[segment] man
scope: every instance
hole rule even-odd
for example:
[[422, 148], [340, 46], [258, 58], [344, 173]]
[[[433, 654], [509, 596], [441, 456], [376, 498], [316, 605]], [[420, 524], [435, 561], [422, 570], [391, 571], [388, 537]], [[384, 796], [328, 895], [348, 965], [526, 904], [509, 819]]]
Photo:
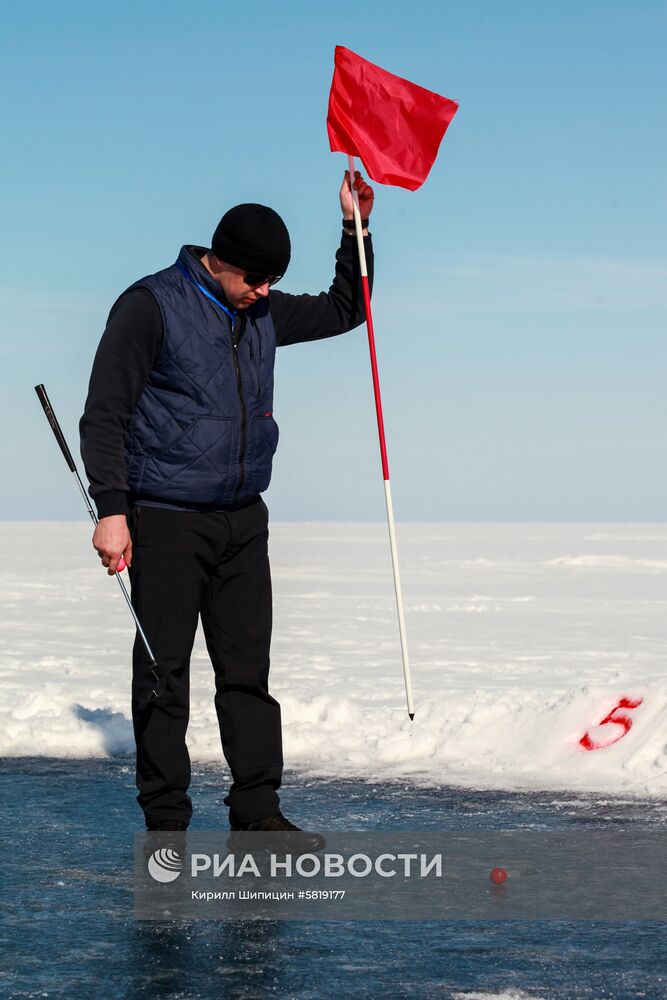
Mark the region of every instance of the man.
[[[92, 542], [109, 574], [116, 572], [121, 556], [129, 568], [133, 603], [168, 685], [143, 711], [140, 706], [154, 683], [144, 645], [137, 636], [133, 653], [132, 711], [137, 753], [137, 797], [149, 830], [186, 830], [191, 817], [190, 762], [185, 737], [188, 723], [190, 656], [200, 615], [216, 681], [215, 703], [223, 750], [234, 779], [227, 797], [231, 829], [276, 832], [302, 849], [320, 849], [324, 842], [318, 834], [304, 833], [280, 814], [278, 794], [283, 764], [279, 705], [267, 691], [273, 603], [268, 555], [268, 511], [260, 495], [268, 487], [278, 438], [272, 403], [275, 347], [340, 335], [363, 322], [363, 305], [348, 172], [339, 192], [344, 227], [332, 286], [320, 295], [292, 295], [271, 289], [288, 268], [291, 249], [286, 225], [272, 209], [256, 204], [237, 205], [223, 216], [213, 235], [211, 249], [184, 245], [175, 264], [135, 283], [114, 303], [94, 361], [86, 405], [80, 425], [82, 455], [99, 518]], [[370, 275], [373, 249], [366, 225], [373, 206], [373, 192], [357, 172], [354, 184], [359, 196]]]

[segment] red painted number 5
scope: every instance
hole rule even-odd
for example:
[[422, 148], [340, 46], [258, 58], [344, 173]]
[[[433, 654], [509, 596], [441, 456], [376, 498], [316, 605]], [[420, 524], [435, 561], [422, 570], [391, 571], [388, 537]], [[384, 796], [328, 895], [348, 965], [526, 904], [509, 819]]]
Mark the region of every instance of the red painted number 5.
[[633, 721], [627, 710], [636, 708], [642, 704], [643, 698], [634, 699], [622, 697], [610, 712], [594, 728], [599, 729], [604, 726], [613, 726], [614, 728], [602, 734], [596, 733], [592, 736], [589, 730], [579, 740], [580, 745], [586, 750], [592, 750], [604, 748], [613, 744], [623, 737], [630, 729]]

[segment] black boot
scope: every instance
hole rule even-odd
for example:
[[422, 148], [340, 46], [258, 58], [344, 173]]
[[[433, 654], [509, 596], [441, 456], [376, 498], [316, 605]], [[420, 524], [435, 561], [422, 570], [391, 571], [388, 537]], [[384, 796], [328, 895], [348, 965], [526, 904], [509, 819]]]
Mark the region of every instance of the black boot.
[[152, 821], [147, 824], [147, 831], [183, 831], [187, 830], [187, 823], [179, 821], [166, 820], [162, 821]]
[[[326, 845], [325, 839], [320, 833], [303, 831], [288, 820], [279, 811], [275, 814], [247, 824], [240, 824], [234, 816], [230, 814], [230, 825], [233, 833], [265, 833], [274, 835], [276, 844], [279, 848], [287, 853], [308, 853], [322, 850]], [[242, 841], [244, 845], [248, 845], [247, 839], [230, 837], [228, 845], [240, 846]]]

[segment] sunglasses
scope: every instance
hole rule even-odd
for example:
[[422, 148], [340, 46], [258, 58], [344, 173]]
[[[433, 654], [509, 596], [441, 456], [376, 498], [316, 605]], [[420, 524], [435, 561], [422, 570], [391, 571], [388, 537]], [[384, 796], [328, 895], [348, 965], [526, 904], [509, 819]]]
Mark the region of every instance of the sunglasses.
[[270, 287], [282, 279], [282, 275], [273, 276], [269, 276], [257, 273], [248, 272], [243, 275], [245, 283], [251, 286], [259, 286], [267, 283]]

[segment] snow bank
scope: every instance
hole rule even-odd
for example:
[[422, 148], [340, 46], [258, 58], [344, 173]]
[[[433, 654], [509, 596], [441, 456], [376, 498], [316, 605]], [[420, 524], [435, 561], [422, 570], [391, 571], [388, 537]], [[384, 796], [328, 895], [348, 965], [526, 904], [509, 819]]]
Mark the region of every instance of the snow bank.
[[[271, 525], [275, 610], [271, 689], [282, 705], [286, 763], [310, 773], [478, 786], [591, 789], [623, 794], [667, 796], [667, 525], [398, 525], [398, 535], [416, 711], [412, 724], [406, 713], [386, 528], [382, 525]], [[0, 524], [3, 552], [0, 753], [8, 755], [101, 756], [133, 752], [129, 702], [131, 620], [117, 587], [101, 570], [91, 549], [89, 524]], [[191, 722], [188, 737], [192, 760], [222, 760], [213, 705], [214, 681], [201, 634], [193, 653]]]

